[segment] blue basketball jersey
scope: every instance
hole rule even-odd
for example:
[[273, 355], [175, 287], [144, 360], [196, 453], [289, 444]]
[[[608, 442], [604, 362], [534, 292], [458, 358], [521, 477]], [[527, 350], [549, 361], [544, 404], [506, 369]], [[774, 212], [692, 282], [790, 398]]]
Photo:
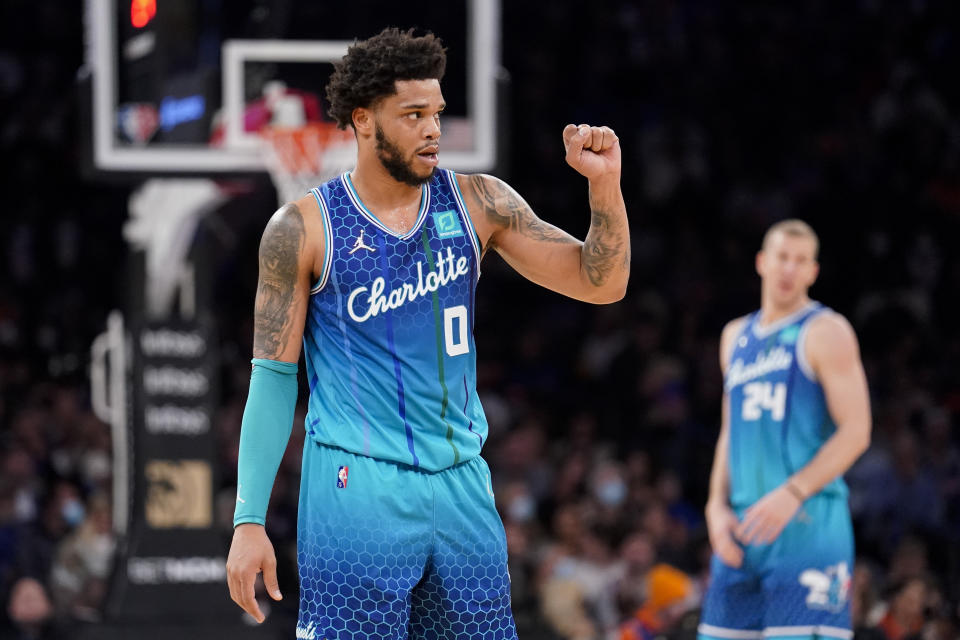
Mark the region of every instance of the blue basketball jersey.
[[[738, 509], [751, 505], [808, 463], [836, 429], [828, 410], [823, 390], [805, 358], [804, 345], [807, 327], [814, 317], [829, 310], [818, 303], [812, 302], [801, 310], [766, 327], [759, 326], [760, 311], [749, 316], [735, 343], [725, 377], [725, 389], [729, 396], [730, 421], [729, 440], [729, 459], [731, 504]], [[841, 477], [823, 487], [821, 494], [846, 496], [847, 488]]]
[[324, 268], [311, 294], [304, 333], [304, 349], [310, 392], [305, 429], [313, 440], [366, 456], [410, 465], [427, 471], [438, 471], [478, 456], [487, 435], [487, 424], [476, 390], [476, 363], [473, 330], [475, 285], [479, 276], [480, 245], [452, 170], [439, 170], [422, 189], [421, 204], [415, 225], [403, 235], [392, 231], [364, 206], [346, 173], [312, 190], [323, 216], [326, 249]]

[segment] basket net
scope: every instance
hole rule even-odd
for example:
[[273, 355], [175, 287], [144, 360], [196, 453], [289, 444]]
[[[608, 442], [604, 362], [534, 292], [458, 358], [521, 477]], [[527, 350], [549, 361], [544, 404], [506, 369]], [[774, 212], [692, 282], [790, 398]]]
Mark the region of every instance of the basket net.
[[311, 122], [299, 127], [267, 127], [261, 131], [265, 163], [276, 188], [279, 204], [296, 200], [307, 194], [309, 190], [354, 167], [357, 152], [355, 138], [351, 130], [339, 130], [334, 123]]

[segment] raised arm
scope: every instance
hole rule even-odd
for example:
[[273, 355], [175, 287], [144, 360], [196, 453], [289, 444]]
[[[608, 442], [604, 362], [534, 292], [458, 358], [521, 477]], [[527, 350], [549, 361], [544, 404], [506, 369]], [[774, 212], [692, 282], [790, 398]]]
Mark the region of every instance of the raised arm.
[[485, 248], [493, 248], [516, 270], [531, 281], [570, 297], [592, 303], [608, 303], [620, 300], [625, 293], [630, 267], [630, 239], [625, 206], [620, 187], [620, 149], [617, 137], [610, 128], [568, 125], [563, 133], [567, 162], [589, 180], [590, 228], [583, 242], [564, 231], [538, 218], [531, 208], [509, 185], [494, 177], [486, 175], [458, 176], [468, 208]]

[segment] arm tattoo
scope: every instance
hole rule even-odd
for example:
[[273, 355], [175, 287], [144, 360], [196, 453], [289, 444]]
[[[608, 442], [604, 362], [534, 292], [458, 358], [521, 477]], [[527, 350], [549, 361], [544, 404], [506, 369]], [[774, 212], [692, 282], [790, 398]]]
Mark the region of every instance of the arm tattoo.
[[578, 241], [562, 231], [538, 218], [529, 207], [514, 191], [498, 180], [488, 179], [480, 175], [469, 176], [474, 196], [482, 208], [484, 214], [494, 226], [504, 229], [509, 229], [536, 240], [558, 243], [577, 243]]
[[594, 286], [601, 286], [607, 282], [612, 272], [616, 267], [615, 262], [620, 253], [625, 254], [620, 269], [628, 269], [630, 259], [629, 244], [625, 249], [623, 239], [611, 227], [611, 213], [602, 209], [592, 207], [591, 225], [581, 255], [581, 264], [591, 282]]
[[298, 278], [298, 259], [305, 242], [305, 231], [302, 215], [296, 205], [289, 204], [271, 219], [264, 232], [259, 249], [259, 261], [260, 273], [255, 304], [254, 357], [259, 358], [275, 359], [281, 355], [293, 325], [295, 298], [294, 294]]

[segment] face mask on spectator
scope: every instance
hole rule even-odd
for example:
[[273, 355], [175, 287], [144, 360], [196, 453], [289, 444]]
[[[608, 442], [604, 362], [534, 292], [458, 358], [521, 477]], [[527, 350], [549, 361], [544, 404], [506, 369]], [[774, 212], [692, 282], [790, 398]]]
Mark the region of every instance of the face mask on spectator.
[[528, 522], [534, 515], [536, 506], [532, 497], [527, 494], [521, 494], [514, 497], [510, 502], [507, 510], [509, 518], [512, 522], [523, 523]]
[[36, 518], [37, 508], [35, 497], [26, 489], [20, 489], [15, 496], [14, 510], [16, 519], [21, 522], [26, 522]]
[[619, 480], [612, 480], [604, 482], [598, 486], [595, 493], [600, 502], [606, 506], [617, 506], [621, 504], [626, 497], [626, 484]]
[[81, 523], [85, 516], [85, 509], [83, 505], [79, 500], [71, 498], [64, 503], [61, 508], [61, 514], [65, 522], [71, 527], [75, 527]]

